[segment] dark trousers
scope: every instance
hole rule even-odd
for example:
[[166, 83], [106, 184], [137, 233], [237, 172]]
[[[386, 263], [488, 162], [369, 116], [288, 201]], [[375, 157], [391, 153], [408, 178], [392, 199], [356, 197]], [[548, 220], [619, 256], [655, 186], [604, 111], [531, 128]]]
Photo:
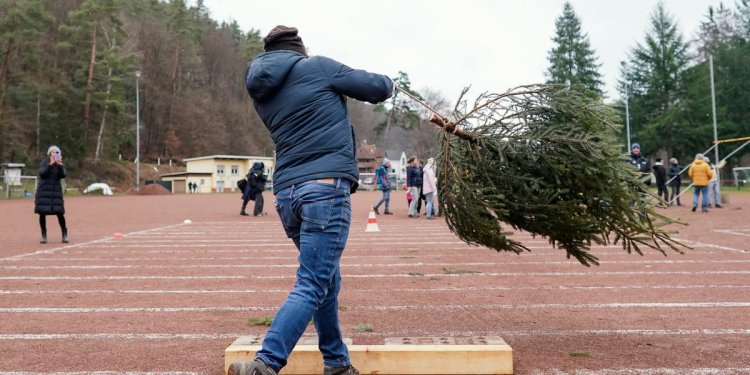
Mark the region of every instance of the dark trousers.
[[674, 204], [674, 200], [676, 199], [676, 203], [677, 205], [681, 205], [680, 199], [679, 197], [680, 191], [679, 193], [680, 187], [679, 185], [671, 185], [671, 190], [670, 201], [669, 199], [670, 204]]
[[255, 205], [253, 213], [254, 217], [255, 216], [261, 215], [263, 212], [264, 200], [263, 196], [262, 191], [259, 191], [255, 193]]
[[668, 190], [666, 185], [657, 185], [657, 196], [667, 202], [669, 201], [669, 195]]
[[[47, 214], [39, 214], [39, 223], [42, 233], [46, 234], [47, 230], [46, 225], [46, 218]], [[64, 215], [64, 214], [59, 213], [61, 214], [53, 214], [57, 216], [57, 217], [60, 227], [64, 232], [67, 228], [66, 227], [66, 221]]]

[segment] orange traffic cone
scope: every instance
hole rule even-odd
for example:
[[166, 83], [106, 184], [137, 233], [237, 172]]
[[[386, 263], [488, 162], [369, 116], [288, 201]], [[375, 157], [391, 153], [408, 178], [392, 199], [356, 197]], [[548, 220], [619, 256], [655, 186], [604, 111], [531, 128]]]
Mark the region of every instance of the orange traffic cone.
[[378, 232], [380, 231], [376, 220], [376, 215], [374, 211], [375, 210], [371, 210], [369, 214], [367, 226], [365, 232]]

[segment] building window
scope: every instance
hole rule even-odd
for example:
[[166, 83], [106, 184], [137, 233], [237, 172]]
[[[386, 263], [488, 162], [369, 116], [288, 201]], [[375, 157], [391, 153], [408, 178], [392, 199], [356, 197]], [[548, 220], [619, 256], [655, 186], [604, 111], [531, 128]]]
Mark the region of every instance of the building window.
[[232, 165], [231, 168], [231, 174], [234, 175], [238, 175], [239, 173], [239, 166], [237, 165]]
[[220, 175], [224, 175], [225, 166], [223, 165], [217, 165], [217, 174]]

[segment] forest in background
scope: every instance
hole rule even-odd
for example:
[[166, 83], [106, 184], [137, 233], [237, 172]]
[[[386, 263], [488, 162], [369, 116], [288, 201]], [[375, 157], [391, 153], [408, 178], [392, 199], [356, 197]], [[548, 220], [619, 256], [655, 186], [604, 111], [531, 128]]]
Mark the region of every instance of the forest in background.
[[[244, 88], [242, 75], [249, 60], [263, 51], [260, 30], [242, 30], [237, 23], [215, 22], [201, 0], [190, 5], [181, 0], [0, 0], [0, 46], [3, 52], [0, 69], [0, 162], [22, 162], [33, 168], [51, 143], [61, 146], [69, 167], [96, 170], [100, 165], [125, 160], [134, 161], [136, 146], [136, 82], [140, 98], [141, 160], [145, 162], [214, 154], [273, 155], [273, 146], [267, 131], [257, 116]], [[644, 153], [679, 157], [684, 163], [711, 144], [712, 128], [708, 55], [714, 56], [719, 139], [750, 135], [750, 8], [746, 0], [741, 0], [728, 7], [708, 8], [704, 21], [694, 35], [683, 36], [662, 3], [656, 5], [643, 41], [631, 48], [628, 60], [622, 63], [619, 97], [628, 98], [632, 139], [642, 144]], [[401, 94], [378, 106], [351, 100], [347, 102], [358, 139], [388, 150], [403, 150], [420, 155], [427, 153], [435, 132], [434, 126], [423, 121], [427, 113]], [[568, 84], [602, 97], [601, 76], [594, 46], [589, 43], [583, 22], [577, 17], [571, 4], [566, 3], [558, 20], [548, 55], [547, 83]], [[447, 114], [453, 105], [431, 88], [412, 89], [407, 73], [399, 72], [395, 82]], [[624, 117], [624, 100], [617, 98], [601, 98], [615, 106]], [[723, 156], [737, 146], [721, 146]]]

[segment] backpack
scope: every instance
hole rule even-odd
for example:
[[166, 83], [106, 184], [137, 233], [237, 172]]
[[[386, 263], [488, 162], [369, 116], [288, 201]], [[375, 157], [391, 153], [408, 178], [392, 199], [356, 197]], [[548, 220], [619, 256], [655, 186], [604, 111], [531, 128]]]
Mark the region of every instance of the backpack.
[[244, 192], [246, 188], [248, 183], [247, 179], [242, 179], [237, 182], [237, 186], [240, 191], [240, 192]]

